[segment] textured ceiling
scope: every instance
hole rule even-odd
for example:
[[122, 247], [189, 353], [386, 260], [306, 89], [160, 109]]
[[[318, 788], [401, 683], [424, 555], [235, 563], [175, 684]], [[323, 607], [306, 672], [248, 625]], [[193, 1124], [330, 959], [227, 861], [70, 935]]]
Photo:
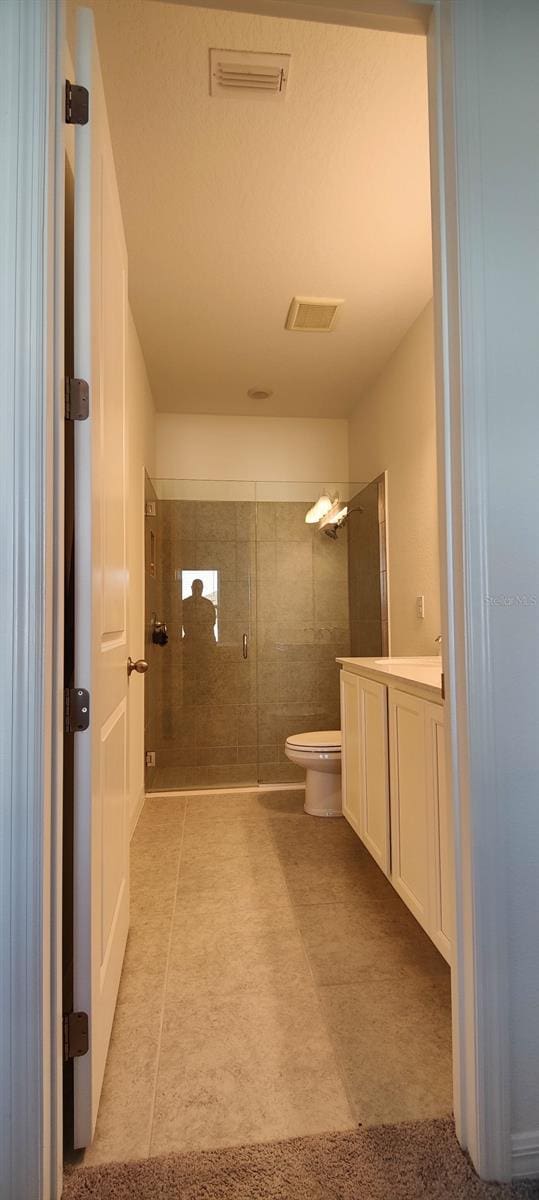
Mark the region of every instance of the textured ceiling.
[[[93, 0], [129, 254], [130, 297], [157, 407], [160, 411], [307, 416], [345, 416], [353, 408], [431, 295], [431, 264], [426, 54], [424, 38], [224, 12], [145, 0]], [[292, 55], [288, 93], [283, 105], [250, 98], [227, 100], [209, 98], [208, 51], [212, 47], [286, 52]], [[345, 297], [337, 329], [332, 334], [295, 334], [284, 329], [289, 303], [294, 295]], [[246, 394], [253, 386], [273, 389], [271, 400], [254, 402]]]

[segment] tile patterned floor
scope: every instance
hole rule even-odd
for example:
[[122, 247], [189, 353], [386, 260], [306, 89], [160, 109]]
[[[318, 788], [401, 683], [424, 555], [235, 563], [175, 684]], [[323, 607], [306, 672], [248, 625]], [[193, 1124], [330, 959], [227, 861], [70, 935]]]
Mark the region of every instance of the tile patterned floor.
[[149, 798], [132, 841], [132, 921], [94, 1143], [84, 1157], [85, 1164], [349, 1129], [357, 1125], [443, 1115], [451, 1110], [450, 980], [448, 968], [344, 820], [322, 821], [304, 815], [302, 791]]

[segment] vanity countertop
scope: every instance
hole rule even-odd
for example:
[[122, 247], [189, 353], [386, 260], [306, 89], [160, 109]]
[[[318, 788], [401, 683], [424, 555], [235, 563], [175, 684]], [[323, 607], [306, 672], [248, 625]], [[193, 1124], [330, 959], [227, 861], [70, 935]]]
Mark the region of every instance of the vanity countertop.
[[340, 657], [335, 660], [348, 671], [367, 676], [387, 685], [398, 687], [402, 690], [411, 692], [434, 703], [442, 703], [442, 660], [440, 656], [413, 656], [408, 657], [364, 658]]

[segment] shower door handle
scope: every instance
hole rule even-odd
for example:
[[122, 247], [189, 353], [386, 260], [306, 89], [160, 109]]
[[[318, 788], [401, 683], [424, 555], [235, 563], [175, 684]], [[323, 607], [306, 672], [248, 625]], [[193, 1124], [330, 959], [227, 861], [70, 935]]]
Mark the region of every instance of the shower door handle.
[[242, 641], [243, 643], [243, 658], [246, 659], [248, 658], [248, 634], [244, 632]]

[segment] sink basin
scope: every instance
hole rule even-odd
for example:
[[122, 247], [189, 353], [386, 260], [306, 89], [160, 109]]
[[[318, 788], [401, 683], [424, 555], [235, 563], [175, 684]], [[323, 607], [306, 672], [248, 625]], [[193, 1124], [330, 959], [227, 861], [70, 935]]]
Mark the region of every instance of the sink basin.
[[441, 687], [441, 678], [443, 667], [441, 656], [396, 657], [378, 658], [373, 660], [373, 665], [379, 668], [383, 672], [398, 678], [411, 680], [419, 683], [423, 683], [437, 687]]
[[346, 658], [341, 656], [336, 660], [347, 669], [372, 675], [380, 681], [387, 681], [390, 686], [392, 682], [398, 686], [400, 682], [412, 681], [424, 688], [430, 689], [434, 688], [438, 692], [442, 690], [443, 661], [440, 655], [421, 656]]

